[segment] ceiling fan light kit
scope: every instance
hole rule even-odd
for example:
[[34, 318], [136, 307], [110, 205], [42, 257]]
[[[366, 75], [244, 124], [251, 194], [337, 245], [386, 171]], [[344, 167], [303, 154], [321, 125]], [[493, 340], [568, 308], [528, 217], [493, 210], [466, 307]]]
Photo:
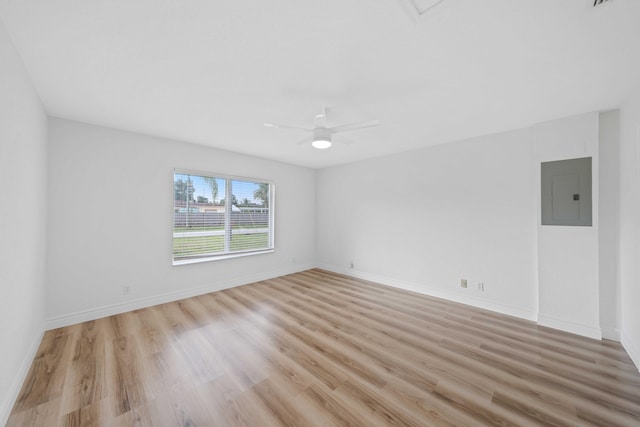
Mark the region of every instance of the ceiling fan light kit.
[[325, 149], [329, 148], [332, 144], [331, 141], [322, 139], [314, 139], [312, 142], [312, 146], [317, 149]]
[[329, 148], [332, 144], [331, 134], [331, 130], [322, 127], [318, 127], [313, 130], [312, 146], [317, 149], [324, 149]]

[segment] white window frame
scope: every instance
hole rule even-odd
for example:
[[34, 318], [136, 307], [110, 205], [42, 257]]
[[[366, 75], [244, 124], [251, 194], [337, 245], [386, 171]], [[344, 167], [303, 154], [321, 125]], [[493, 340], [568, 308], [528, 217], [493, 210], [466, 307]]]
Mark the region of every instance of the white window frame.
[[[172, 265], [176, 266], [250, 256], [275, 252], [275, 185], [272, 181], [260, 178], [255, 178], [186, 169], [181, 169], [175, 168], [172, 174], [172, 207], [173, 211], [171, 216], [172, 220], [172, 237], [171, 241]], [[226, 180], [224, 200], [227, 201], [232, 200], [232, 186], [228, 184], [234, 180], [258, 183], [265, 183], [269, 184], [269, 221], [268, 248], [258, 249], [252, 249], [240, 251], [230, 251], [231, 208], [228, 208], [225, 201], [225, 215], [224, 223], [225, 235], [224, 252], [220, 254], [181, 259], [176, 259], [173, 249], [175, 234], [175, 199], [173, 194], [176, 174], [183, 174], [195, 176], [203, 176]]]

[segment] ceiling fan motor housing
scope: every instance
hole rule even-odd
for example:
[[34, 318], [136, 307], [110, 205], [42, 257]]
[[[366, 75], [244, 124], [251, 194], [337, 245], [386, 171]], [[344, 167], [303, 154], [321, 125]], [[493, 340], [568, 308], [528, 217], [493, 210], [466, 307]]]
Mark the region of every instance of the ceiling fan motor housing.
[[331, 141], [331, 139], [332, 131], [327, 128], [318, 127], [313, 129], [313, 140], [316, 141]]

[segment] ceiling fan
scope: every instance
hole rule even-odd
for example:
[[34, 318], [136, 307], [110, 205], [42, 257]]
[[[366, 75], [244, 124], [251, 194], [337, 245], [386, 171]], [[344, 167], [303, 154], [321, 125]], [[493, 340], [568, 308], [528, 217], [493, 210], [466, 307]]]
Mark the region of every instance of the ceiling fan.
[[[334, 141], [334, 135], [341, 133], [353, 131], [379, 125], [379, 120], [372, 120], [347, 124], [331, 127], [327, 127], [327, 111], [323, 105], [322, 112], [314, 117], [314, 127], [310, 128], [288, 125], [269, 123], [264, 123], [265, 127], [286, 129], [293, 130], [301, 130], [311, 133], [311, 138], [307, 137], [303, 140], [297, 143], [302, 144], [310, 142], [313, 147], [319, 149], [325, 149], [330, 147]], [[335, 141], [338, 141], [349, 145], [352, 141], [340, 135]]]

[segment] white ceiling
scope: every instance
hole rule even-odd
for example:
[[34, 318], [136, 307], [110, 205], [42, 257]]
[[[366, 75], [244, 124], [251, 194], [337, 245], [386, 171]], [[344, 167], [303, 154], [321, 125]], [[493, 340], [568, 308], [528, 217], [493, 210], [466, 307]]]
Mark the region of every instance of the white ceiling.
[[[409, 0], [0, 0], [0, 15], [24, 61], [49, 115], [201, 144], [305, 166], [319, 168], [455, 140], [527, 126], [537, 122], [584, 112], [616, 108], [640, 78], [640, 0], [615, 0], [593, 9], [591, 0], [446, 0], [421, 17], [412, 16]], [[329, 125], [379, 118], [382, 125], [348, 134], [357, 144], [337, 144], [323, 152], [306, 145], [295, 145], [305, 133], [263, 127], [264, 121], [310, 126], [324, 103], [330, 108]], [[417, 7], [435, 3], [415, 0]]]

